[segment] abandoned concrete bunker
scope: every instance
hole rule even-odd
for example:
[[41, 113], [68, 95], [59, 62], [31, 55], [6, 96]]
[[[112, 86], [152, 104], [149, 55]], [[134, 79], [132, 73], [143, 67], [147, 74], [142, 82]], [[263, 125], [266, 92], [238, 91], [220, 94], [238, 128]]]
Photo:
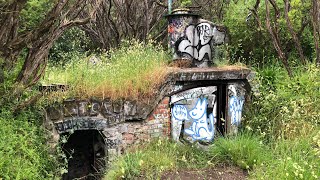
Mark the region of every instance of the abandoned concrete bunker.
[[63, 179], [71, 179], [91, 174], [99, 173], [112, 159], [121, 154], [130, 146], [159, 137], [167, 137], [179, 142], [197, 143], [203, 147], [213, 143], [216, 137], [236, 133], [241, 123], [243, 107], [251, 88], [248, 82], [252, 77], [252, 70], [242, 67], [210, 67], [214, 62], [215, 47], [225, 41], [225, 33], [222, 28], [214, 24], [188, 12], [175, 12], [168, 16], [169, 26], [170, 46], [174, 54], [173, 61], [185, 60], [190, 61], [192, 67], [177, 70], [169, 75], [159, 90], [156, 96], [152, 97], [148, 104], [137, 101], [101, 99], [94, 98], [88, 99], [66, 99], [63, 103], [50, 105], [46, 111], [45, 127], [49, 130], [52, 136], [50, 143], [55, 146], [64, 135], [70, 136], [63, 146], [65, 152], [74, 158], [69, 159], [68, 167], [69, 171]]

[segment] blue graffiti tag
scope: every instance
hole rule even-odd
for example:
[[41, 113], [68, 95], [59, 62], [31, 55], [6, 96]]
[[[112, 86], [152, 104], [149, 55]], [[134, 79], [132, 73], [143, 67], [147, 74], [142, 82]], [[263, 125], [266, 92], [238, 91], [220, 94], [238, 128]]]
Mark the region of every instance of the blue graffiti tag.
[[189, 135], [194, 139], [192, 140], [205, 140], [209, 141], [213, 139], [214, 137], [214, 130], [215, 119], [212, 113], [209, 116], [209, 120], [207, 117], [207, 107], [208, 103], [206, 98], [205, 97], [202, 101], [200, 97], [198, 100], [195, 106], [189, 112], [187, 109], [184, 105], [174, 105], [173, 109], [172, 110], [172, 116], [173, 116], [175, 120], [181, 121], [186, 120], [193, 120], [192, 124], [189, 128], [184, 130], [185, 133]]
[[243, 107], [244, 103], [244, 98], [243, 96], [237, 97], [239, 96], [232, 96], [229, 101], [229, 111], [231, 115], [231, 124], [234, 125], [239, 126], [241, 122], [242, 112]]

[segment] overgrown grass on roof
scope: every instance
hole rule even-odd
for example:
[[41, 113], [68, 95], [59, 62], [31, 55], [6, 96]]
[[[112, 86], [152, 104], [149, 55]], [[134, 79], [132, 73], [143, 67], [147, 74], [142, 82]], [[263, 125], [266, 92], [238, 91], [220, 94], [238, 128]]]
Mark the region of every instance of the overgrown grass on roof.
[[167, 54], [160, 46], [155, 46], [150, 43], [145, 44], [134, 41], [123, 43], [121, 47], [98, 56], [82, 57], [74, 57], [68, 64], [63, 67], [56, 67], [52, 66], [47, 69], [45, 76], [42, 82], [44, 84], [54, 84], [56, 83], [69, 85], [68, 96], [79, 97], [96, 97], [116, 99], [121, 98], [128, 98], [135, 99], [152, 96], [163, 81], [168, 72], [166, 66], [168, 58], [169, 59]]

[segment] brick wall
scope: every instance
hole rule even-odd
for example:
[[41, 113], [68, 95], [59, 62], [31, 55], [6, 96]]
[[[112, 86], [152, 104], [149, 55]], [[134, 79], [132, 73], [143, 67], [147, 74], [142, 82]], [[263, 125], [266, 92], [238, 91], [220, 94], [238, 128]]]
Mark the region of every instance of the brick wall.
[[[114, 131], [107, 129], [105, 134], [108, 140], [110, 137], [111, 139], [117, 136], [120, 138], [118, 142], [119, 145], [117, 149], [118, 153], [122, 153], [131, 146], [148, 141], [154, 138], [163, 137], [170, 137], [170, 116], [169, 97], [165, 97], [157, 106], [149, 116], [146, 120], [142, 121], [134, 122], [127, 122], [113, 127]], [[108, 149], [113, 149], [113, 147], [108, 147]], [[107, 133], [111, 131], [113, 133]]]
[[147, 119], [147, 123], [149, 128], [148, 131], [151, 137], [169, 137], [170, 135], [170, 112], [169, 101], [169, 97], [165, 97], [158, 105]]

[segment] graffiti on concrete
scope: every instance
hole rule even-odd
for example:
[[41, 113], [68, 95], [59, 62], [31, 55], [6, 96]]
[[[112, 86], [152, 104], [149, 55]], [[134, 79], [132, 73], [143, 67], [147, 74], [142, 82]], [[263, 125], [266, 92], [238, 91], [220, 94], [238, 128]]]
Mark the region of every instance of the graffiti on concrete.
[[180, 53], [184, 53], [188, 54], [195, 59], [199, 61], [201, 61], [205, 59], [210, 60], [211, 60], [211, 56], [212, 52], [211, 51], [212, 29], [210, 24], [208, 23], [201, 23], [197, 25], [190, 25], [186, 27], [185, 32], [185, 36], [179, 39], [176, 43], [176, 52], [182, 54]]
[[178, 18], [173, 18], [169, 20], [168, 33], [170, 38], [170, 42], [169, 43], [171, 47], [174, 47], [177, 40], [182, 37], [184, 36], [185, 27], [192, 23], [193, 19], [189, 17], [182, 17], [182, 16]]
[[231, 124], [234, 125], [239, 126], [241, 121], [243, 105], [244, 103], [244, 99], [241, 95], [240, 97], [236, 96], [232, 96], [229, 101], [229, 108], [231, 116]]
[[209, 142], [213, 140], [215, 132], [215, 125], [217, 112], [216, 91], [216, 86], [210, 86], [206, 87], [203, 87], [191, 89], [171, 96], [171, 102], [173, 105], [171, 112], [172, 116], [171, 121], [171, 130], [172, 138], [177, 141], [182, 140], [186, 140], [194, 142], [197, 141], [202, 141]]
[[209, 116], [209, 118], [207, 118], [207, 105], [208, 103], [206, 98], [203, 99], [199, 98], [196, 104], [193, 109], [192, 109], [188, 112], [187, 108], [182, 105], [175, 105], [172, 110], [172, 113], [175, 119], [181, 121], [185, 120], [189, 120], [193, 121], [191, 126], [187, 129], [184, 129], [184, 132], [192, 137], [194, 141], [199, 140], [204, 140], [209, 141], [213, 139], [214, 135], [214, 128], [215, 120], [212, 113]]
[[241, 87], [234, 85], [229, 85], [229, 113], [231, 124], [232, 125], [239, 127], [241, 122], [242, 113], [244, 102], [244, 92], [241, 92]]

